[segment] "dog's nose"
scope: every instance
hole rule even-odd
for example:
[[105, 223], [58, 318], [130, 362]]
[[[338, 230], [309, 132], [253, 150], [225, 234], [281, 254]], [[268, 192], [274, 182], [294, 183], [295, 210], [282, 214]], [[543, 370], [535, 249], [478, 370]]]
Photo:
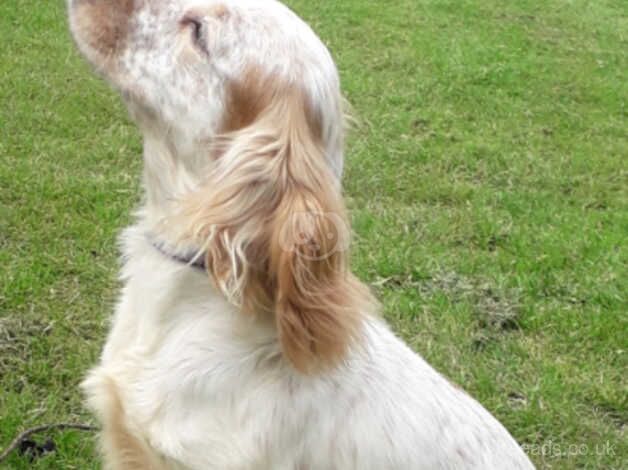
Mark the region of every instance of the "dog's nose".
[[96, 55], [90, 55], [90, 60], [108, 59], [116, 55], [126, 46], [131, 26], [131, 20], [139, 3], [134, 0], [68, 0], [70, 6], [69, 11], [73, 32], [79, 45], [84, 45]]

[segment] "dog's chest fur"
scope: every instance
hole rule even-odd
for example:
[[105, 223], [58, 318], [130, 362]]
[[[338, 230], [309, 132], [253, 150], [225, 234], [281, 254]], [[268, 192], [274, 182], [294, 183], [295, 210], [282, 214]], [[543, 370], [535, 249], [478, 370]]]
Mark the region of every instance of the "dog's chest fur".
[[[337, 372], [318, 377], [301, 376], [282, 358], [274, 329], [263, 321], [244, 316], [215, 292], [202, 272], [166, 257], [149, 243], [141, 225], [128, 229], [123, 237], [126, 262], [123, 272], [124, 286], [100, 366], [92, 372], [85, 385], [95, 407], [94, 398], [108, 378], [114, 378], [125, 409], [127, 426], [143, 436], [150, 446], [166, 457], [170, 468], [193, 469], [330, 469], [334, 468], [397, 469], [438, 468], [436, 462], [447, 460], [461, 464], [457, 468], [496, 468], [491, 460], [495, 447], [503, 446], [504, 455], [517, 448], [494, 418], [462, 392], [458, 391], [396, 338], [376, 319], [365, 324], [365, 342]], [[469, 449], [493, 449], [487, 453], [473, 454]], [[460, 422], [468, 423], [468, 429], [461, 429]]]

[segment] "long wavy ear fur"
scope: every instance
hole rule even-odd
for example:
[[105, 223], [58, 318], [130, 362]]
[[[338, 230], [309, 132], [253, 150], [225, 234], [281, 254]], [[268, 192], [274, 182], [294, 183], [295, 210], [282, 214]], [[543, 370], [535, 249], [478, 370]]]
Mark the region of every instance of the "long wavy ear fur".
[[249, 312], [267, 311], [274, 315], [284, 355], [303, 373], [337, 364], [361, 333], [361, 318], [372, 300], [368, 289], [351, 274], [347, 265], [349, 228], [338, 182], [326, 161], [320, 121], [302, 90], [268, 81], [261, 83], [253, 73], [230, 88], [225, 134], [216, 141], [212, 169], [202, 189], [186, 201], [185, 218], [190, 224], [189, 233], [207, 247], [208, 269], [216, 284], [230, 300]]

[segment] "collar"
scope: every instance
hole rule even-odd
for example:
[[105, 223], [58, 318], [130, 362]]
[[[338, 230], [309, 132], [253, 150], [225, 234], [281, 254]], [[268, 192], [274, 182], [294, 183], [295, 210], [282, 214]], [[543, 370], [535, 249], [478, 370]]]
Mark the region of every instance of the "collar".
[[166, 242], [159, 240], [154, 236], [150, 234], [146, 234], [146, 238], [151, 246], [163, 255], [173, 261], [205, 272], [207, 269], [206, 259], [204, 253], [194, 252], [195, 251], [178, 252], [174, 249]]

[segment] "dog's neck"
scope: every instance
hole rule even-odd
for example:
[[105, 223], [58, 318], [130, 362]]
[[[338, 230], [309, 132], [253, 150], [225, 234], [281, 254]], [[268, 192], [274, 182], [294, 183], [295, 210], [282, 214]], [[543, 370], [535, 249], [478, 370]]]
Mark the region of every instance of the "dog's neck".
[[176, 231], [174, 227], [169, 228], [169, 222], [177, 213], [181, 198], [198, 188], [206, 162], [192, 148], [177, 144], [177, 140], [165, 133], [159, 136], [157, 132], [145, 132], [143, 154], [144, 160], [143, 183], [145, 202], [141, 212], [144, 224], [151, 230], [155, 232], [162, 232], [165, 227], [167, 232]]

